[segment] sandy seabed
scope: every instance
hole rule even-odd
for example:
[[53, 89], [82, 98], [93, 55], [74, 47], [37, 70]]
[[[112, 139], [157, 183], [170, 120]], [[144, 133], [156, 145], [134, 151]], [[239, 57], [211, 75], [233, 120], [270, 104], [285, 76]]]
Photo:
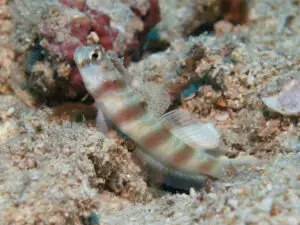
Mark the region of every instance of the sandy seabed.
[[[5, 46], [0, 46], [0, 82], [1, 86], [0, 109], [0, 224], [6, 225], [39, 224], [97, 224], [122, 225], [228, 224], [266, 224], [300, 225], [300, 125], [299, 116], [291, 117], [269, 112], [262, 102], [261, 97], [271, 95], [281, 90], [284, 83], [294, 79], [300, 79], [299, 1], [267, 0], [269, 1], [256, 1], [250, 23], [240, 28], [239, 34], [221, 37], [209, 34], [183, 39], [171, 40], [171, 45], [166, 51], [147, 56], [139, 62], [131, 64], [129, 71], [134, 77], [136, 73], [148, 80], [157, 79], [157, 75], [170, 78], [178, 76], [176, 71], [181, 62], [194, 57], [190, 51], [201, 44], [206, 54], [190, 68], [183, 69], [180, 74], [182, 79], [189, 79], [207, 72], [209, 82], [182, 102], [181, 108], [197, 115], [204, 121], [211, 121], [215, 123], [232, 156], [249, 153], [269, 161], [264, 164], [247, 168], [240, 168], [232, 175], [210, 183], [204, 190], [191, 189], [189, 194], [162, 193], [155, 188], [149, 186], [145, 180], [144, 172], [133, 160], [126, 144], [113, 140], [108, 140], [90, 123], [77, 123], [52, 117], [52, 108], [44, 107], [36, 108], [27, 106], [16, 95], [8, 92], [12, 67], [14, 53]], [[1, 32], [9, 33], [9, 16], [4, 16], [5, 26]], [[161, 3], [162, 13], [167, 13], [167, 6]], [[176, 28], [176, 24], [171, 24], [170, 33]], [[177, 12], [186, 12], [186, 8]], [[220, 53], [221, 49], [229, 53]]]

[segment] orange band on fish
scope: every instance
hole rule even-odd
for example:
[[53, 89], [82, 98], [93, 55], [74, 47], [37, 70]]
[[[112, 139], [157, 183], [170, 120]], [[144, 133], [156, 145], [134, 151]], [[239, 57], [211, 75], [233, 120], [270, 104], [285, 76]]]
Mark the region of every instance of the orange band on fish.
[[187, 162], [193, 156], [194, 150], [194, 149], [187, 145], [184, 145], [183, 149], [176, 153], [169, 159], [168, 164], [173, 167], [177, 167]]
[[92, 94], [93, 98], [96, 99], [98, 98], [105, 93], [113, 91], [117, 91], [125, 87], [126, 86], [124, 81], [120, 80], [115, 80], [113, 81], [107, 81], [100, 85], [98, 89]]
[[201, 164], [199, 164], [198, 171], [200, 173], [204, 174], [211, 175], [211, 172], [216, 165], [217, 161], [216, 159], [209, 159], [205, 162], [201, 162]]
[[144, 138], [143, 138], [142, 142], [145, 147], [149, 148], [150, 151], [154, 148], [163, 143], [167, 140], [172, 137], [172, 134], [164, 127], [159, 130], [154, 131], [150, 133]]
[[145, 114], [145, 109], [142, 104], [138, 104], [130, 106], [129, 106], [125, 108], [112, 117], [112, 121], [117, 125], [119, 126], [127, 122], [137, 119]]

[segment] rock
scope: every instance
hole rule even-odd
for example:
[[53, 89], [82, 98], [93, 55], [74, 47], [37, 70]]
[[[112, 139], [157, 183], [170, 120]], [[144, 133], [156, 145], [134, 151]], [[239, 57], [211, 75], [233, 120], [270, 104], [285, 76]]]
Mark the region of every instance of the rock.
[[264, 199], [263, 199], [261, 203], [257, 206], [257, 209], [260, 211], [262, 211], [268, 214], [270, 213], [272, 208], [273, 202], [273, 198], [269, 197], [268, 197]]
[[229, 199], [228, 201], [228, 205], [234, 209], [236, 209], [238, 206], [238, 201], [235, 199]]
[[14, 114], [15, 110], [12, 106], [11, 109], [10, 107], [7, 111], [7, 114], [6, 114], [8, 117]]
[[196, 216], [196, 217], [200, 217], [204, 214], [205, 210], [205, 208], [204, 207], [200, 205], [201, 206], [198, 206], [195, 212]]
[[299, 116], [300, 114], [300, 80], [295, 79], [290, 81], [284, 85], [283, 90], [276, 95], [262, 98], [262, 100], [267, 107], [271, 110], [279, 113], [286, 116]]

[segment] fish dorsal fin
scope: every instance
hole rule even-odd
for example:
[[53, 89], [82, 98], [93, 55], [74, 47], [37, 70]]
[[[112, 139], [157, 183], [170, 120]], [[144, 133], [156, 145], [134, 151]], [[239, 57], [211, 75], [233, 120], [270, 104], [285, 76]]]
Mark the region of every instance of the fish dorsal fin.
[[180, 110], [174, 110], [170, 112], [161, 117], [162, 123], [168, 128], [169, 128], [171, 133], [172, 133], [183, 141], [188, 145], [196, 149], [200, 149], [213, 157], [218, 157], [216, 156], [223, 155], [226, 151], [221, 147], [222, 143], [220, 137], [216, 128], [212, 123], [202, 123], [195, 117], [191, 115], [187, 112]]
[[154, 116], [158, 118], [162, 116], [168, 108], [170, 106], [171, 102], [169, 95], [166, 88], [161, 84], [153, 82], [148, 82], [138, 87], [137, 90], [143, 97], [145, 101], [147, 104], [147, 110], [151, 112]]
[[132, 80], [133, 80], [133, 76], [131, 76], [128, 72], [128, 71], [124, 66], [123, 61], [124, 60], [117, 57], [112, 55], [113, 56], [110, 56], [111, 61], [113, 65], [120, 74], [122, 74], [127, 85], [131, 86]]
[[141, 94], [142, 97], [147, 104], [147, 108], [154, 116], [159, 117], [163, 115], [166, 110], [167, 110], [171, 103], [170, 97], [166, 86], [162, 84], [153, 82], [144, 82], [141, 77], [131, 75], [128, 71], [124, 66], [122, 60], [116, 57], [111, 54], [110, 57], [113, 65], [124, 77], [125, 82], [129, 86], [134, 90]]
[[123, 76], [127, 76], [126, 72], [127, 74], [127, 72], [123, 64], [122, 59], [118, 58], [112, 58], [111, 60], [116, 69], [122, 74], [126, 74]]

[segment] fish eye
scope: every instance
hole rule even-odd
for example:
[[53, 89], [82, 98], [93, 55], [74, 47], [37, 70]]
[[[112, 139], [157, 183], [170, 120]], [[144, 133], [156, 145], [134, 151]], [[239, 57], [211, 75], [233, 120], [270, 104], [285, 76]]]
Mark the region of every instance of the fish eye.
[[95, 49], [91, 54], [90, 56], [90, 60], [93, 61], [100, 60], [102, 55], [99, 49]]

